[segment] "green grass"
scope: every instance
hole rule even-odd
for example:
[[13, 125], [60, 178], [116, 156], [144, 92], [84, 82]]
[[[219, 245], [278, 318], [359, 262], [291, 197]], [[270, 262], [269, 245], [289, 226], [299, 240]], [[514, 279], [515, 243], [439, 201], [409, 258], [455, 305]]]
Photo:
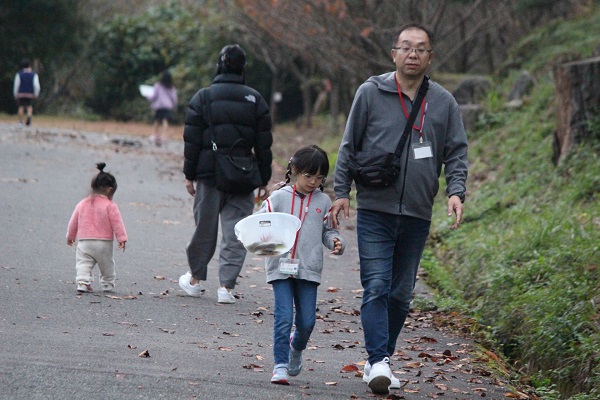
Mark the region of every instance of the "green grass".
[[523, 370], [531, 375], [531, 382], [547, 399], [560, 397], [582, 400], [598, 398], [600, 385], [600, 188], [600, 119], [590, 121], [591, 137], [576, 148], [556, 166], [552, 162], [553, 133], [556, 128], [554, 97], [551, 76], [540, 79], [522, 109], [516, 110], [499, 109], [495, 95], [489, 98], [486, 115], [481, 119], [478, 129], [470, 135], [470, 171], [468, 200], [466, 204], [465, 222], [458, 231], [449, 231], [450, 222], [445, 214], [445, 197], [439, 195], [432, 231], [432, 250], [438, 261], [423, 264], [429, 274], [429, 281], [447, 295], [467, 303], [482, 324], [490, 327], [490, 333], [509, 358], [528, 367]]

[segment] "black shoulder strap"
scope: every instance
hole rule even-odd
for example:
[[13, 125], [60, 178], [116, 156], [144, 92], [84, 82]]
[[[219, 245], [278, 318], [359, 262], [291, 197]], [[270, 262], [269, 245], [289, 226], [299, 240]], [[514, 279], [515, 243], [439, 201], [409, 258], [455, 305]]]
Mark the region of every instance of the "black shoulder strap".
[[415, 120], [420, 109], [420, 104], [426, 95], [429, 88], [429, 76], [425, 75], [422, 83], [419, 88], [417, 96], [413, 103], [413, 107], [410, 115], [404, 130], [402, 137], [398, 146], [395, 153], [397, 157], [401, 157], [400, 156], [407, 140], [408, 136], [411, 131]]
[[211, 100], [210, 85], [203, 92], [204, 96], [203, 97], [203, 112], [206, 112], [206, 115], [204, 117], [208, 125], [208, 129], [210, 130], [210, 137], [213, 151], [217, 151], [217, 148], [215, 134], [213, 127], [212, 119], [211, 106]]

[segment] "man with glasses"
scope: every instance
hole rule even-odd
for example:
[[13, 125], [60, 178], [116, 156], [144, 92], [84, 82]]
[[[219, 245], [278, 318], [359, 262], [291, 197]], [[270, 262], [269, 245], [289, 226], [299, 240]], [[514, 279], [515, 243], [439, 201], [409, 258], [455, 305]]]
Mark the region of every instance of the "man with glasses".
[[[450, 228], [455, 229], [461, 224], [468, 169], [467, 156], [467, 140], [458, 104], [449, 92], [424, 75], [433, 58], [433, 36], [426, 27], [415, 23], [402, 26], [392, 44], [391, 57], [396, 67], [395, 71], [371, 77], [359, 87], [356, 93], [339, 150], [334, 177], [335, 200], [331, 212], [333, 227], [339, 227], [339, 212], [349, 219], [351, 185], [354, 178], [349, 168], [349, 158], [356, 150], [393, 153], [400, 142], [413, 107], [419, 108], [400, 156], [400, 172], [394, 184], [384, 187], [376, 187], [356, 183], [357, 232], [360, 263], [360, 278], [364, 291], [361, 309], [361, 319], [368, 358], [363, 378], [374, 393], [388, 393], [390, 388], [400, 388], [399, 380], [391, 373], [390, 358], [394, 353], [397, 339], [407, 317], [421, 257], [429, 231], [434, 200], [439, 188], [439, 177], [443, 166], [445, 171], [448, 216], [455, 214]], [[420, 87], [428, 81], [429, 87], [423, 100], [415, 101]]]

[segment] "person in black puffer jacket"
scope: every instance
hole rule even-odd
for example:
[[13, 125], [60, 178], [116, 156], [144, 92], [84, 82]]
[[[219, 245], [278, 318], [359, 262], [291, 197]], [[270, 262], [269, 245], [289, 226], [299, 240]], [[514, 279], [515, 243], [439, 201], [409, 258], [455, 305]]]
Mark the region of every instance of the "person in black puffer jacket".
[[203, 291], [199, 282], [207, 280], [207, 267], [216, 250], [219, 215], [221, 219], [222, 239], [220, 249], [218, 303], [235, 303], [235, 298], [231, 291], [235, 286], [245, 258], [246, 250], [235, 236], [234, 227], [237, 222], [253, 213], [255, 192], [239, 194], [218, 190], [215, 186], [215, 161], [209, 126], [210, 120], [215, 134], [215, 140], [220, 150], [226, 150], [241, 138], [247, 144], [246, 153], [255, 153], [262, 183], [258, 190], [257, 197], [263, 200], [269, 196], [267, 185], [271, 177], [272, 151], [271, 117], [269, 107], [259, 92], [245, 84], [246, 54], [239, 45], [227, 45], [220, 51], [215, 78], [209, 88], [202, 88], [192, 97], [186, 113], [184, 133], [184, 171], [187, 191], [194, 197], [194, 214], [196, 229], [186, 249], [190, 271], [179, 278], [179, 285], [190, 296], [200, 296]]

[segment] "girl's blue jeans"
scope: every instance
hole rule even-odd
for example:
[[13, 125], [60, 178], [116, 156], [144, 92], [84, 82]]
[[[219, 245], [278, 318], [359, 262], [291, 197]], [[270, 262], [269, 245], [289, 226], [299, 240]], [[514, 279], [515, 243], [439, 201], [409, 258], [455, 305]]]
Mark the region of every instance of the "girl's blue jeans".
[[361, 308], [361, 319], [365, 341], [365, 345], [371, 365], [393, 355], [398, 337], [407, 317], [415, 283], [418, 268], [430, 227], [430, 221], [412, 217], [384, 213], [370, 210], [357, 209], [357, 232], [360, 263], [360, 278], [364, 290]]
[[[316, 322], [317, 283], [295, 278], [272, 281], [274, 296], [274, 332], [273, 336], [274, 342], [273, 349], [275, 366], [287, 366], [289, 362], [290, 338], [292, 327], [295, 323], [295, 330], [293, 339], [291, 343], [295, 350], [301, 351], [305, 349]], [[294, 307], [295, 309], [295, 320], [294, 317]]]

